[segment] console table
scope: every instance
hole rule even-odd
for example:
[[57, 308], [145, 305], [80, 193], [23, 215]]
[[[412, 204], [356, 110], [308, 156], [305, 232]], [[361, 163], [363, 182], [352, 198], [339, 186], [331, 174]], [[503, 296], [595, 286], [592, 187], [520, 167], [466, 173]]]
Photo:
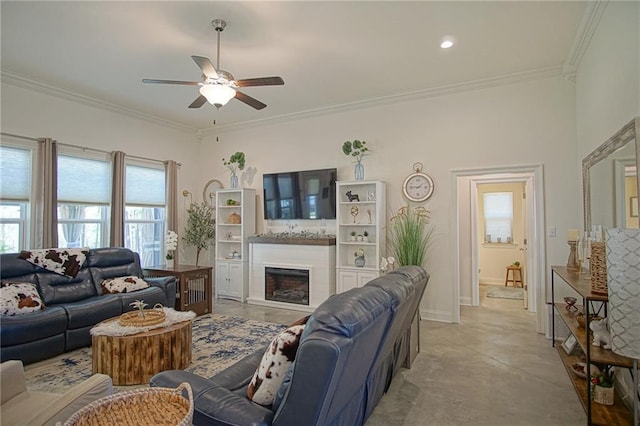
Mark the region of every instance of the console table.
[[193, 311], [198, 315], [206, 314], [211, 312], [212, 292], [212, 267], [208, 266], [180, 265], [176, 265], [172, 267], [168, 267], [163, 265], [147, 267], [143, 269], [144, 276], [151, 277], [174, 276], [176, 279], [176, 310], [185, 311], [189, 310]]

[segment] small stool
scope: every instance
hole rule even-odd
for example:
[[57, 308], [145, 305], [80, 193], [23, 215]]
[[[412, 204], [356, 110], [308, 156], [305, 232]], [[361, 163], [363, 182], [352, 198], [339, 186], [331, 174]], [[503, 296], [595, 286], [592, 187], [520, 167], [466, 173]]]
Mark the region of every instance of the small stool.
[[[513, 283], [514, 288], [518, 282], [520, 287], [523, 287], [522, 274], [522, 266], [508, 265], [506, 268], [505, 286], [507, 286], [509, 282]], [[511, 273], [511, 280], [509, 276], [510, 271]], [[518, 276], [516, 279], [516, 271]]]

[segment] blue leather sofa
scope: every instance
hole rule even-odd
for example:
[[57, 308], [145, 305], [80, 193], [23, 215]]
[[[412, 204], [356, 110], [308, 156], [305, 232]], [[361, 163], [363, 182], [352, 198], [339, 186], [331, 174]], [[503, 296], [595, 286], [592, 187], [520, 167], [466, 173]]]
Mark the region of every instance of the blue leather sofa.
[[4, 254], [0, 255], [0, 281], [7, 281], [35, 283], [46, 307], [38, 312], [15, 316], [2, 316], [0, 324], [0, 357], [2, 362], [13, 359], [20, 360], [26, 364], [52, 357], [77, 348], [91, 345], [90, 329], [99, 322], [134, 309], [128, 304], [139, 299], [152, 306], [157, 303], [170, 307], [175, 306], [176, 286], [175, 277], [145, 278], [151, 287], [129, 293], [101, 295], [101, 284], [104, 279], [131, 275], [142, 277], [142, 270], [138, 254], [126, 248], [100, 248], [90, 250], [82, 267], [76, 277], [72, 278], [48, 271], [19, 258], [17, 253]]
[[345, 425], [354, 426], [363, 425], [390, 384], [395, 373], [409, 358], [409, 337], [411, 321], [415, 316], [429, 278], [427, 272], [421, 267], [411, 266], [400, 268], [365, 285], [331, 297], [321, 304], [311, 315], [303, 333], [295, 360], [278, 392], [278, 396], [272, 406], [265, 407], [252, 402], [246, 396], [246, 389], [264, 353], [264, 348], [248, 356], [232, 366], [210, 378], [201, 377], [185, 371], [173, 370], [156, 374], [151, 381], [151, 386], [175, 387], [182, 382], [189, 382], [193, 389], [195, 410], [193, 421], [194, 425]]

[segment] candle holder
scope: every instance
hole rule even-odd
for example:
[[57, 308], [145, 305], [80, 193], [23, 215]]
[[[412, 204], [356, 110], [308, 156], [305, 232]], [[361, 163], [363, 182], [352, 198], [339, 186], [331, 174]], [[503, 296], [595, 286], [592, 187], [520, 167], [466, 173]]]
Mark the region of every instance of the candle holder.
[[570, 251], [566, 267], [568, 271], [579, 272], [581, 268], [578, 262], [576, 253], [578, 241], [567, 241], [570, 248]]

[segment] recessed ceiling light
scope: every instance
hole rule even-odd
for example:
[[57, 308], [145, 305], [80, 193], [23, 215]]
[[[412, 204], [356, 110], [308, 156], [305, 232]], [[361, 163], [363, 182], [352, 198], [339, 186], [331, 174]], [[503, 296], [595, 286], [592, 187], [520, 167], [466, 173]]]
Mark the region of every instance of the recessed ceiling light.
[[454, 41], [452, 39], [448, 38], [442, 40], [440, 47], [444, 49], [447, 49], [453, 46], [454, 45]]

